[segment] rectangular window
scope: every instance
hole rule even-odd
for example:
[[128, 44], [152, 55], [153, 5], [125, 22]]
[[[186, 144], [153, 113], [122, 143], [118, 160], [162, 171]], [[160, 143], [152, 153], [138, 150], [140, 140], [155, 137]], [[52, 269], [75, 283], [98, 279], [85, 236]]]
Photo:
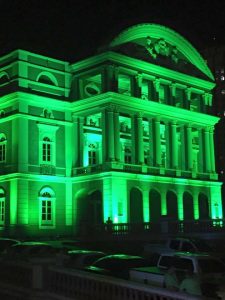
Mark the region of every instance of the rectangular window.
[[52, 201], [50, 200], [42, 200], [42, 224], [51, 224], [52, 222]]
[[5, 218], [5, 201], [4, 200], [0, 200], [0, 225], [4, 224]]
[[5, 155], [6, 153], [6, 146], [7, 145], [3, 144], [1, 145], [0, 146], [0, 162], [4, 162], [6, 159]]
[[118, 91], [120, 94], [129, 95], [130, 97], [131, 93], [131, 79], [129, 75], [121, 74], [119, 74], [118, 77]]
[[93, 165], [97, 163], [97, 155], [96, 151], [88, 151], [88, 161], [89, 165]]
[[128, 164], [131, 164], [132, 160], [131, 155], [131, 150], [128, 148], [126, 148], [125, 151], [124, 162]]
[[49, 144], [44, 143], [43, 146], [42, 156], [42, 160], [46, 162], [50, 162], [51, 160], [51, 145]]

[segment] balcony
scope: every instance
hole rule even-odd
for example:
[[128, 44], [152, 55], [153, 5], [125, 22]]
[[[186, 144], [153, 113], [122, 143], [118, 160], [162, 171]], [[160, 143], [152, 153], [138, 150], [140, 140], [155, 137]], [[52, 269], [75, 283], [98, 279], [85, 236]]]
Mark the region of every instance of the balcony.
[[[156, 175], [163, 176], [178, 178], [186, 178], [204, 180], [217, 180], [218, 176], [216, 173], [196, 173], [196, 172], [177, 169], [169, 169], [162, 166], [155, 167], [147, 165], [128, 164], [121, 162], [113, 161], [111, 162], [106, 162], [102, 164], [94, 165], [83, 167], [73, 168], [72, 176], [98, 173], [110, 171], [117, 171], [129, 173], [140, 174]], [[55, 175], [53, 174], [47, 174], [50, 175]]]
[[40, 167], [40, 174], [45, 175], [50, 175], [54, 176], [55, 174], [55, 166], [48, 164], [41, 164]]

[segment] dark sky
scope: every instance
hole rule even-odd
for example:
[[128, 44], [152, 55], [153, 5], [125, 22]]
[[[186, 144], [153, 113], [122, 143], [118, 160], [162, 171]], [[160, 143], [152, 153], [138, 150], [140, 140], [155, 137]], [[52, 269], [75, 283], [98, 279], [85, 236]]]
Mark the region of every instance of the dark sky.
[[101, 1], [51, 0], [0, 0], [0, 55], [12, 50], [19, 48], [61, 59], [74, 62], [81, 58], [94, 54], [95, 50], [100, 46], [109, 41], [121, 31], [132, 25], [140, 23], [157, 23], [170, 27], [188, 39], [199, 50], [211, 45], [220, 44], [225, 44], [225, 4], [223, 0], [205, 1], [197, 0], [193, 1], [179, 0], [153, 0], [125, 1], [107, 0]]

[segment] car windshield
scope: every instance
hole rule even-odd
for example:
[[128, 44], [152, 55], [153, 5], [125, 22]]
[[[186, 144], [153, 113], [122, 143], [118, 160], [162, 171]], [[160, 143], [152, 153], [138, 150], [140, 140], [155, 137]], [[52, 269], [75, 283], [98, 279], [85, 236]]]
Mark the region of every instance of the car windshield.
[[198, 250], [198, 251], [203, 252], [209, 252], [213, 250], [214, 249], [203, 240], [193, 240], [193, 241], [196, 246]]
[[109, 270], [122, 270], [130, 268], [141, 267], [148, 266], [149, 264], [145, 259], [141, 258], [130, 258], [122, 259], [118, 258], [108, 257], [106, 258], [104, 258], [100, 259], [93, 264], [94, 266], [102, 268]]
[[225, 265], [221, 262], [219, 260], [213, 259], [199, 259], [199, 266], [203, 274], [204, 273], [224, 273], [225, 271]]

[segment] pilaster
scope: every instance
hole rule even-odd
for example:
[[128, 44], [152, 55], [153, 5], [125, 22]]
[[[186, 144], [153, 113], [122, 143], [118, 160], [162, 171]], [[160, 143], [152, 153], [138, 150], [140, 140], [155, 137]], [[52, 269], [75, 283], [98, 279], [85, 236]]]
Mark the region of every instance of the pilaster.
[[120, 161], [121, 157], [120, 155], [121, 155], [120, 138], [120, 131], [119, 116], [119, 112], [115, 111], [114, 114], [114, 138], [115, 154], [115, 159], [116, 161]]
[[211, 170], [214, 174], [215, 170], [215, 159], [214, 144], [214, 129], [212, 126], [209, 130], [209, 140], [210, 150], [211, 166]]
[[209, 128], [207, 127], [208, 128], [204, 128], [204, 146], [205, 152], [204, 150], [205, 164], [205, 170], [207, 173], [211, 171], [211, 155], [210, 151], [211, 149], [209, 141]]

